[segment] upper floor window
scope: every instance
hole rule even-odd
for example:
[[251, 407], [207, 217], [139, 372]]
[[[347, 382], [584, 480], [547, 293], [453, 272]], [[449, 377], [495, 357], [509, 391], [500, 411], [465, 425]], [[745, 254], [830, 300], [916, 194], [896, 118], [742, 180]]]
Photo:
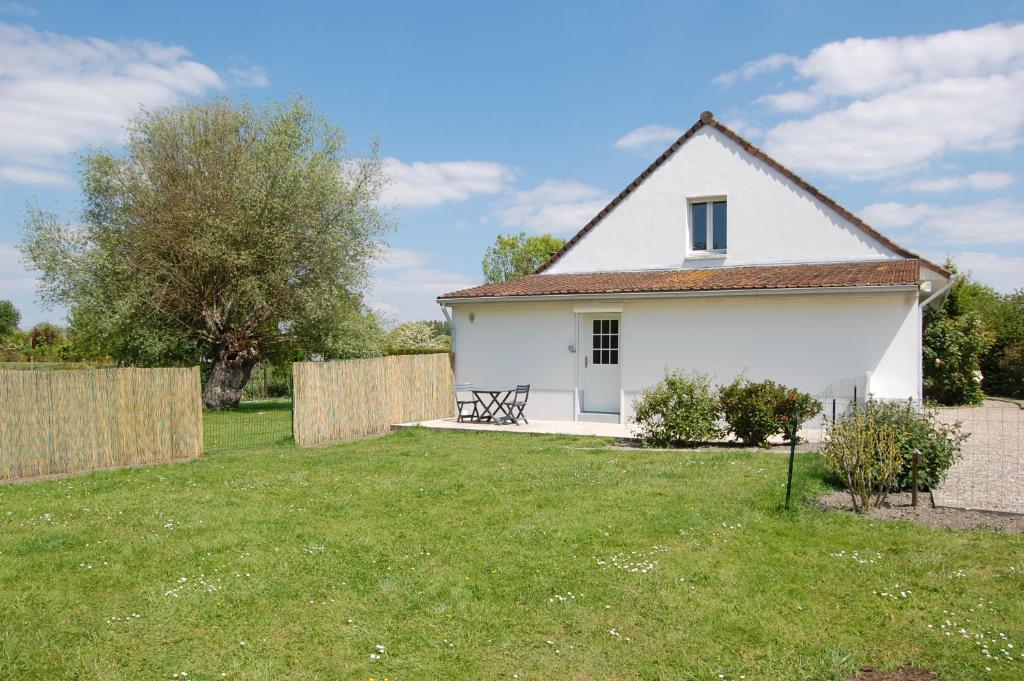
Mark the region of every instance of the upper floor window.
[[727, 203], [725, 199], [702, 199], [689, 201], [690, 217], [690, 250], [696, 252], [725, 252], [727, 248]]

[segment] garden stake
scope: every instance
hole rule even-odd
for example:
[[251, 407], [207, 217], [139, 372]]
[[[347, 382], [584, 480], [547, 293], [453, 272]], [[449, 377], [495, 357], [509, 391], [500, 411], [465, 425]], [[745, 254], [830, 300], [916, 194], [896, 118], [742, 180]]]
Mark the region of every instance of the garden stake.
[[785, 503], [785, 508], [789, 510], [790, 504], [791, 492], [796, 442], [796, 437], [795, 428], [788, 426], [787, 429], [790, 442], [790, 452], [788, 468], [788, 473]]
[[921, 456], [919, 449], [915, 449], [912, 459], [912, 507], [918, 507], [918, 472]]

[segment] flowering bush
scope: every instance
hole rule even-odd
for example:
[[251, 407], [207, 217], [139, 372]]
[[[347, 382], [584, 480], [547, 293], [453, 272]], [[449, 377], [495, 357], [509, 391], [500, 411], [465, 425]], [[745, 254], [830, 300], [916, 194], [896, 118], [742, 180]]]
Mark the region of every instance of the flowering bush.
[[635, 421], [639, 435], [646, 446], [665, 447], [707, 442], [720, 438], [723, 433], [718, 425], [719, 408], [709, 377], [702, 373], [666, 372], [664, 380], [645, 390], [634, 403]]
[[791, 388], [779, 386], [780, 390], [776, 404], [776, 414], [782, 428], [782, 433], [788, 442], [794, 443], [798, 441], [797, 433], [801, 424], [809, 420], [822, 410], [822, 404], [810, 395]]
[[719, 394], [720, 407], [731, 432], [746, 444], [765, 447], [772, 436], [782, 434], [789, 440], [796, 437], [796, 432], [802, 423], [810, 418], [821, 409], [820, 403], [809, 395], [770, 380], [754, 382], [740, 375], [730, 384], [721, 388]]

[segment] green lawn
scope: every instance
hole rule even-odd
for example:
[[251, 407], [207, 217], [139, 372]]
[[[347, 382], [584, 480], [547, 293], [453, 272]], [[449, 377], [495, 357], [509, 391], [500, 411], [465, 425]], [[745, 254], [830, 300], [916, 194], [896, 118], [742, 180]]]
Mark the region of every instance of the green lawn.
[[[839, 679], [863, 663], [889, 668], [907, 663], [934, 667], [943, 679], [1020, 679], [1024, 673], [1024, 538], [985, 531], [956, 532], [821, 513], [804, 504], [789, 514], [779, 508], [785, 475], [785, 456], [744, 452], [643, 452], [609, 449], [598, 439], [413, 431], [341, 446], [300, 451], [278, 434], [263, 449], [220, 451], [198, 461], [0, 487], [0, 679], [591, 679]], [[820, 483], [810, 454], [798, 465], [801, 500]], [[972, 637], [1005, 637], [1015, 647], [989, 643], [992, 656], [1011, 649], [1017, 661], [989, 660]], [[385, 646], [381, 660], [370, 660], [376, 645]]]
[[261, 449], [292, 444], [292, 401], [288, 399], [269, 399], [256, 401], [242, 402], [238, 410], [214, 411], [204, 410], [204, 452], [218, 452], [242, 449]]

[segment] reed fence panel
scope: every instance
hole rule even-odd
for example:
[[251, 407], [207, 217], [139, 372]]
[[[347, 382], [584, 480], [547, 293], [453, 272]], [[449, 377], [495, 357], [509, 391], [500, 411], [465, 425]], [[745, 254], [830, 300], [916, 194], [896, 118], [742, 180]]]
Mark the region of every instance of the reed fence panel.
[[117, 369], [62, 371], [30, 371], [0, 370], [0, 477], [0, 481], [77, 473], [98, 469], [156, 463], [200, 456], [203, 445], [202, 414], [199, 369], [195, 368]]
[[303, 446], [349, 440], [388, 432], [392, 424], [453, 416], [455, 395], [450, 355], [445, 353], [390, 356], [378, 358], [324, 362], [302, 362], [294, 364], [294, 434], [296, 443]]

